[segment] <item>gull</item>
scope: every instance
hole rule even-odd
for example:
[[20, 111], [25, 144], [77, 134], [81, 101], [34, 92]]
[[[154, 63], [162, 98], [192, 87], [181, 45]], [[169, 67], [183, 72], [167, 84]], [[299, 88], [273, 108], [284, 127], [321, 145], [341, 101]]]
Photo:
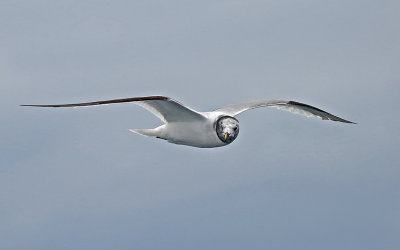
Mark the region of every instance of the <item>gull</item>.
[[140, 106], [150, 111], [164, 122], [164, 124], [154, 129], [129, 129], [134, 133], [166, 140], [171, 143], [203, 148], [209, 148], [225, 146], [233, 142], [237, 137], [239, 133], [239, 121], [234, 117], [243, 112], [252, 109], [262, 107], [272, 107], [311, 117], [311, 116], [318, 117], [324, 120], [328, 120], [352, 124], [356, 123], [338, 117], [318, 108], [302, 103], [294, 101], [276, 100], [266, 100], [245, 102], [228, 105], [210, 112], [198, 112], [186, 106], [171, 98], [164, 96], [148, 96], [146, 97], [138, 97], [79, 103], [67, 104], [45, 105], [20, 105], [20, 106], [43, 107], [78, 107], [131, 102]]

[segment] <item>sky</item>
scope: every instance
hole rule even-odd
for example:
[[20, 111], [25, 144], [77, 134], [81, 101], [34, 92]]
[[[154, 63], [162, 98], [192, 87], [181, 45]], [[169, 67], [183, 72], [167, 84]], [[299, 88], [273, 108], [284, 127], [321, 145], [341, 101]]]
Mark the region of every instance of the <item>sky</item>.
[[[400, 249], [400, 174], [399, 165], [400, 119], [398, 115], [400, 92], [400, 1], [337, 0], [317, 1], [312, 0], [120, 1], [5, 1], [0, 3], [0, 249], [289, 249], [385, 249]], [[231, 103], [261, 99], [287, 99], [309, 104], [359, 124], [351, 125], [300, 116], [269, 108], [256, 109], [239, 114], [240, 134], [232, 144], [222, 148], [202, 149], [171, 144], [165, 141], [133, 134], [128, 128], [153, 128], [163, 124], [159, 119], [140, 107], [129, 103], [84, 108], [42, 109], [17, 106], [21, 104], [48, 104], [93, 101], [149, 95], [167, 95], [199, 111], [209, 111]]]

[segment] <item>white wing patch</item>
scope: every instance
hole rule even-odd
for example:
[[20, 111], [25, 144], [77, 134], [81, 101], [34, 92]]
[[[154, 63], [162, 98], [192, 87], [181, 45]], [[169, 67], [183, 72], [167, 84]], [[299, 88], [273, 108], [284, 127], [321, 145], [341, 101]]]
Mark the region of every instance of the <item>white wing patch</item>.
[[295, 114], [302, 115], [309, 117], [319, 117], [305, 110], [296, 108], [291, 106], [277, 105], [278, 106], [273, 106], [276, 107], [278, 109], [287, 111], [291, 112]]
[[206, 119], [203, 115], [177, 102], [172, 99], [168, 99], [164, 100], [149, 100], [134, 102], [136, 104], [148, 110], [165, 122], [177, 122], [192, 121]]

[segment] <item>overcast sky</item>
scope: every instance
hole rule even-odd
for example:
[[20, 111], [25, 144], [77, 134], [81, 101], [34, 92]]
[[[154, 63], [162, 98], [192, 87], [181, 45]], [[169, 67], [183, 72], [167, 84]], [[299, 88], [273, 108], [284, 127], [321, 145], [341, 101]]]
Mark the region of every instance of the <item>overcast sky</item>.
[[[0, 249], [219, 249], [372, 249], [400, 249], [400, 162], [399, 158], [400, 126], [399, 110], [400, 88], [400, 1], [345, 1], [281, 0], [152, 1], [0, 1]], [[154, 128], [162, 123], [156, 116], [133, 104], [119, 104], [85, 108], [41, 109], [17, 106], [21, 104], [42, 104], [67, 103], [140, 96], [167, 95], [199, 111], [208, 111], [234, 102], [258, 99], [289, 99], [313, 105], [359, 124], [351, 125], [304, 117], [274, 109], [262, 108], [239, 114], [240, 134], [232, 144], [221, 148], [203, 149], [181, 146], [131, 133], [129, 128]]]

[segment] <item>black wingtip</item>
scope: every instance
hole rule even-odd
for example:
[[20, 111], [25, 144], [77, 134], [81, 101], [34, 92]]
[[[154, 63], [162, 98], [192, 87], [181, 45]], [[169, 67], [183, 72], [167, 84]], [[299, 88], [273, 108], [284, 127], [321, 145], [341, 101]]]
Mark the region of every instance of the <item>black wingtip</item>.
[[344, 119], [336, 116], [336, 118], [339, 118], [335, 121], [347, 123], [350, 124], [357, 124], [357, 123], [350, 121]]
[[27, 107], [53, 107], [49, 105], [29, 105], [23, 104], [18, 106]]
[[349, 124], [357, 124], [357, 123], [350, 121], [340, 118], [336, 120], [334, 118], [333, 121], [336, 121]]
[[337, 121], [350, 124], [357, 124], [357, 123], [350, 121], [340, 118], [339, 117], [339, 121], [338, 119]]

